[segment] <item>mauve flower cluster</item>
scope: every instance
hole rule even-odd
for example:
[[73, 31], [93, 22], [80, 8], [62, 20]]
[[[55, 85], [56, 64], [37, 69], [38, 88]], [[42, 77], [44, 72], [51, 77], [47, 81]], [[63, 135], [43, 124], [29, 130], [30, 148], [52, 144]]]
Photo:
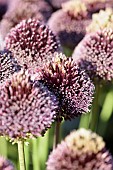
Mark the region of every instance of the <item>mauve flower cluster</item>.
[[11, 53], [12, 52], [10, 52], [6, 50], [2, 51], [0, 51], [0, 83], [4, 82], [7, 78], [8, 78], [14, 73], [20, 70], [21, 68], [17, 63], [16, 59], [15, 59]]
[[86, 71], [93, 80], [98, 79], [107, 80], [111, 81], [113, 78], [113, 30], [109, 28], [106, 28], [102, 30], [98, 30], [97, 32], [91, 33], [87, 35], [86, 36], [75, 49], [74, 53], [73, 54], [73, 59], [79, 63], [80, 67]]
[[70, 56], [70, 58], [68, 58], [64, 55], [61, 53], [54, 53], [53, 57], [51, 57], [52, 59], [46, 63], [44, 65], [40, 72], [40, 81], [49, 88], [50, 91], [54, 92], [54, 93], [57, 97], [59, 101], [59, 109], [57, 117], [59, 119], [63, 117], [65, 118], [63, 119], [70, 119], [89, 111], [89, 109], [88, 109], [92, 101], [92, 96], [94, 91], [94, 87], [88, 76], [86, 75], [84, 71], [81, 71], [77, 65]]
[[12, 140], [19, 140], [33, 137], [37, 137], [43, 135], [45, 132], [50, 126], [54, 120], [58, 103], [55, 96], [45, 87], [40, 83], [37, 81], [33, 82], [27, 72], [24, 72], [22, 69], [20, 72], [13, 74], [13, 76], [9, 79], [11, 80], [7, 80], [1, 85], [0, 86], [0, 134], [4, 136], [8, 136]]
[[47, 55], [51, 55], [50, 54], [60, 50], [60, 46], [59, 42], [57, 38], [47, 26], [42, 24], [42, 23], [35, 19], [27, 19], [29, 20], [24, 20], [19, 24], [15, 27], [11, 29], [5, 40], [6, 44], [6, 49], [8, 49], [13, 53], [15, 57], [18, 61], [20, 65], [25, 67], [25, 68], [34, 72], [35, 68], [36, 68], [44, 62], [44, 59], [46, 59]]
[[14, 166], [13, 165], [10, 161], [5, 159], [4, 157], [0, 156], [0, 170], [14, 170]]
[[80, 129], [77, 131], [72, 132], [69, 136], [66, 137], [65, 141], [62, 141], [61, 144], [58, 145], [57, 148], [52, 151], [49, 157], [47, 164], [47, 170], [91, 170], [112, 170], [113, 168], [113, 159], [110, 153], [106, 150], [104, 141], [103, 141], [101, 137], [94, 133], [90, 131], [84, 129]]
[[[43, 0], [34, 0], [36, 1], [32, 0], [12, 0], [11, 5], [10, 3], [9, 8], [8, 10], [4, 16], [2, 22], [1, 20], [0, 29], [1, 34], [3, 37], [4, 38], [8, 32], [9, 32], [11, 28], [15, 26], [24, 19], [35, 18], [41, 21], [46, 22], [50, 16], [52, 12], [52, 10], [50, 6], [49, 7], [48, 3]], [[18, 5], [18, 9], [17, 7]]]
[[85, 4], [78, 0], [74, 1], [72, 0], [63, 4], [62, 5], [62, 9], [57, 11], [54, 13], [52, 15], [48, 21], [48, 23], [47, 23], [52, 31], [57, 35], [59, 36], [60, 40], [62, 45], [70, 48], [73, 49], [79, 42], [84, 36], [86, 32], [86, 26], [88, 26], [91, 20], [89, 18]]
[[94, 32], [100, 29], [108, 28], [112, 28], [113, 30], [113, 10], [110, 8], [105, 9], [107, 10], [100, 10], [100, 12], [92, 15], [92, 21], [88, 27], [86, 29], [88, 33], [90, 32]]

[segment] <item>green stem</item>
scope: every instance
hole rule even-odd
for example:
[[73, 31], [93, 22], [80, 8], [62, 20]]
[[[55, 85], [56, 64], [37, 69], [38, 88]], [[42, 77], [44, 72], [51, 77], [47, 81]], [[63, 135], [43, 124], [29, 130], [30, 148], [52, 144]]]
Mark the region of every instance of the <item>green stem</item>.
[[88, 113], [86, 114], [81, 116], [80, 123], [79, 124], [79, 128], [83, 128], [88, 129], [89, 127], [89, 123], [90, 113]]
[[1, 147], [0, 148], [0, 155], [1, 155], [7, 158], [7, 142], [5, 138], [6, 137], [0, 137], [0, 146], [3, 146]]
[[60, 135], [60, 126], [61, 122], [59, 121], [57, 121], [55, 125], [55, 126], [54, 138], [53, 149], [56, 148], [57, 144], [59, 143]]
[[20, 170], [26, 170], [25, 161], [24, 148], [24, 142], [22, 141], [18, 141], [18, 152], [19, 158]]
[[90, 125], [89, 125], [91, 130], [94, 131], [98, 130], [97, 129], [99, 119], [99, 115], [98, 110], [99, 112], [98, 108], [99, 109], [98, 105], [99, 95], [100, 88], [99, 84], [96, 84], [95, 89], [95, 94], [93, 103], [92, 108], [91, 117], [90, 121]]
[[[40, 155], [38, 155], [39, 143], [39, 138], [37, 139], [32, 139], [32, 156], [33, 166], [33, 170], [40, 170], [40, 161], [39, 158], [40, 160]], [[42, 147], [43, 147], [43, 146], [42, 145]]]

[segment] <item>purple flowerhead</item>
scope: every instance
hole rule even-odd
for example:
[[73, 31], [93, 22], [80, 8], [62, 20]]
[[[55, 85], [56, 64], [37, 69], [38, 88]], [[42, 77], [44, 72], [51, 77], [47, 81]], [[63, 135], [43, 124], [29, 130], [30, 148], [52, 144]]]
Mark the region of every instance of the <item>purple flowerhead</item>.
[[96, 31], [96, 32], [88, 34], [80, 43], [75, 49], [74, 53], [73, 54], [73, 59], [79, 63], [80, 67], [86, 71], [93, 80], [97, 79], [102, 80], [107, 80], [111, 81], [113, 78], [113, 30], [110, 28], [104, 28], [106, 29]]
[[49, 92], [47, 88], [37, 81], [33, 82], [27, 72], [26, 72], [22, 70], [19, 72], [14, 74], [11, 78], [1, 85], [0, 86], [0, 134], [4, 136], [9, 137], [12, 141], [15, 140], [20, 140], [29, 138], [34, 137], [42, 136], [52, 123], [54, 121], [58, 102], [57, 101], [55, 96], [50, 92]]
[[72, 0], [62, 4], [62, 9], [59, 10], [53, 13], [48, 21], [48, 24], [50, 28], [55, 34], [59, 36], [61, 43], [61, 44], [63, 47], [67, 47], [73, 49], [79, 43], [86, 33], [86, 28], [89, 24], [91, 22], [91, 18], [90, 20], [85, 4], [78, 0]]
[[45, 64], [40, 72], [40, 81], [49, 88], [50, 91], [54, 92], [54, 93], [57, 97], [59, 101], [59, 111], [57, 117], [57, 118], [61, 118], [64, 117], [64, 119], [70, 119], [89, 111], [89, 107], [92, 101], [92, 97], [94, 89], [94, 87], [88, 76], [86, 75], [84, 71], [81, 71], [77, 65], [70, 56], [70, 58], [68, 58], [64, 55], [62, 53], [58, 54], [59, 53], [54, 53], [54, 54], [51, 61], [49, 61]]
[[106, 150], [105, 145], [105, 144], [102, 138], [96, 134], [90, 131], [84, 129], [80, 129], [77, 131], [75, 131], [66, 137], [66, 139], [59, 144], [56, 149], [53, 150], [49, 156], [49, 158], [47, 162], [47, 170], [64, 170], [62, 169], [69, 170], [112, 170], [113, 168], [113, 159], [110, 153]]
[[23, 66], [28, 69], [36, 69], [34, 68], [41, 64], [42, 64], [43, 61], [47, 56], [48, 55], [60, 50], [59, 45], [59, 41], [58, 41], [56, 36], [53, 33], [47, 26], [42, 24], [42, 23], [35, 19], [27, 19], [29, 20], [24, 20], [19, 24], [15, 27], [11, 29], [5, 40], [6, 42], [6, 48], [10, 50], [14, 55], [17, 59], [20, 65]]

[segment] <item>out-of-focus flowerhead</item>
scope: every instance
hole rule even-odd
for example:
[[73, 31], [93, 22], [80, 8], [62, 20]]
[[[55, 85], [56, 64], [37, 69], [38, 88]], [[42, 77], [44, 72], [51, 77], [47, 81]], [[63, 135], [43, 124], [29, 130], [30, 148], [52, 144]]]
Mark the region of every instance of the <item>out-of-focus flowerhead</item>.
[[73, 54], [73, 59], [79, 63], [80, 67], [86, 71], [93, 80], [98, 79], [107, 80], [111, 81], [113, 78], [113, 30], [109, 28], [106, 28], [102, 30], [98, 30], [97, 32], [91, 33], [87, 35], [86, 36], [75, 49], [74, 53]]
[[99, 12], [99, 10], [104, 9], [107, 7], [113, 7], [113, 1], [111, 0], [82, 0], [82, 3], [83, 1], [86, 5], [89, 12], [92, 13]]
[[62, 45], [67, 47], [73, 49], [84, 36], [86, 32], [86, 26], [88, 26], [91, 20], [88, 15], [86, 6], [85, 5], [85, 4], [78, 0], [72, 0], [68, 2], [62, 4], [62, 9], [57, 11], [54, 13], [52, 15], [48, 21], [48, 24], [51, 29], [55, 34], [59, 36], [60, 40]]
[[[15, 26], [22, 21], [22, 20], [31, 18], [35, 17], [37, 19], [41, 21], [44, 21], [44, 19], [41, 13], [39, 12], [38, 11], [38, 7], [35, 3], [27, 2], [29, 1], [23, 2], [22, 0], [18, 1], [20, 0], [17, 0], [15, 3], [14, 0], [13, 1], [14, 5], [10, 5], [10, 7], [4, 16], [0, 24], [0, 32], [3, 38], [4, 39], [9, 31], [10, 31], [11, 28]], [[17, 7], [18, 5], [18, 9]]]
[[78, 20], [80, 20], [86, 18], [87, 18], [88, 12], [87, 14], [87, 9], [86, 5], [79, 0], [74, 1], [76, 0], [71, 0], [62, 4], [62, 9], [72, 17]]
[[43, 135], [45, 132], [50, 126], [54, 120], [56, 111], [57, 105], [58, 104], [55, 96], [45, 87], [40, 83], [37, 81], [33, 82], [27, 72], [24, 72], [22, 69], [20, 72], [13, 74], [13, 76], [7, 81], [4, 84], [0, 85], [0, 134], [4, 136], [8, 137], [12, 140], [19, 140], [33, 137], [37, 137]]
[[0, 83], [4, 82], [4, 80], [5, 80], [11, 76], [12, 74], [20, 70], [21, 68], [18, 64], [17, 62], [11, 53], [12, 52], [10, 52], [6, 50], [2, 51], [0, 51]]
[[6, 42], [6, 48], [10, 50], [14, 55], [17, 59], [21, 66], [25, 66], [25, 68], [30, 69], [36, 69], [34, 68], [41, 64], [42, 64], [43, 60], [50, 54], [60, 50], [59, 43], [56, 36], [53, 33], [47, 26], [42, 24], [42, 23], [35, 19], [31, 19], [27, 20], [24, 20], [14, 28], [12, 28], [10, 32], [7, 36], [5, 40]]
[[101, 10], [99, 13], [93, 14], [92, 19], [92, 21], [88, 27], [86, 28], [87, 32], [94, 32], [100, 29], [108, 28], [112, 28], [113, 30], [113, 10], [110, 8], [105, 9], [107, 10]]
[[49, 157], [47, 164], [47, 170], [59, 170], [63, 169], [67, 170], [71, 169], [72, 170], [98, 170], [112, 170], [113, 168], [113, 159], [110, 153], [106, 150], [105, 145], [105, 144], [102, 138], [96, 134], [90, 131], [84, 129], [80, 129], [80, 130], [72, 132], [69, 136], [66, 137], [65, 141], [58, 145], [56, 149], [53, 150]]
[[54, 92], [57, 97], [59, 101], [59, 111], [57, 117], [58, 119], [62, 118], [66, 119], [70, 119], [77, 116], [81, 114], [89, 111], [89, 107], [92, 101], [92, 97], [94, 89], [94, 87], [89, 78], [85, 73], [85, 72], [80, 70], [78, 66], [76, 64], [71, 57], [69, 58], [68, 58], [64, 55], [62, 53], [58, 54], [59, 53], [54, 53], [54, 54], [51, 61], [49, 61], [46, 63], [41, 71], [40, 75], [41, 82], [42, 82], [53, 92]]
[[0, 156], [0, 170], [14, 170], [15, 169], [13, 165], [10, 161], [5, 159], [4, 157]]

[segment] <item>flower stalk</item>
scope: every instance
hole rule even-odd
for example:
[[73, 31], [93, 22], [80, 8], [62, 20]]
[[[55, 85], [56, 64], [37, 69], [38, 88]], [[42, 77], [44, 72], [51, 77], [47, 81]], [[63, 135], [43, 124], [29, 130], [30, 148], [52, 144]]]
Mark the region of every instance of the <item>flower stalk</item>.
[[20, 170], [26, 170], [25, 160], [24, 149], [24, 142], [22, 141], [18, 141], [18, 152], [19, 160]]

